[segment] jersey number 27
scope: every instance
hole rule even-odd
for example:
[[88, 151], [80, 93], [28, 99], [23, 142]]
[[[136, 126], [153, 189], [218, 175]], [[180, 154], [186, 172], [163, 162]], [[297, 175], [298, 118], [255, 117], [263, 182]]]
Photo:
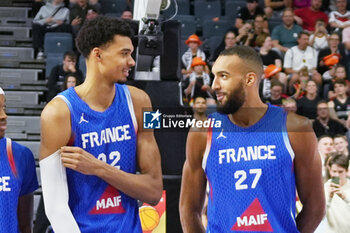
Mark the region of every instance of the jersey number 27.
[[[237, 170], [234, 174], [234, 178], [237, 179], [238, 179], [235, 184], [236, 191], [237, 190], [241, 190], [248, 189], [248, 184], [243, 184], [247, 177], [247, 175], [246, 171], [242, 170]], [[256, 186], [261, 176], [262, 172], [262, 170], [260, 169], [250, 169], [249, 172], [249, 174], [255, 175], [254, 179], [251, 185], [251, 187], [253, 190]]]

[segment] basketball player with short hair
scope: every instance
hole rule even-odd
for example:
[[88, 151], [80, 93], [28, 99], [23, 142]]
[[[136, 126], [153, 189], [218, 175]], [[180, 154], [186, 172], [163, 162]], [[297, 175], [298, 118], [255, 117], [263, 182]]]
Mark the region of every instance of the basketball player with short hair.
[[[162, 180], [159, 151], [154, 137], [153, 132], [138, 130], [142, 123], [142, 107], [151, 107], [151, 103], [147, 94], [136, 88], [117, 83], [125, 82], [131, 68], [135, 63], [131, 56], [133, 49], [131, 39], [132, 35], [130, 27], [126, 21], [100, 16], [85, 23], [81, 29], [76, 39], [77, 47], [85, 58], [87, 67], [87, 72], [85, 82], [79, 86], [71, 88], [60, 94], [49, 103], [42, 112], [41, 121], [41, 143], [40, 162], [45, 210], [55, 233], [73, 233], [77, 232], [92, 233], [114, 233], [119, 232], [138, 233], [142, 232], [138, 212], [137, 199], [154, 205], [160, 200], [162, 192]], [[138, 167], [140, 174], [135, 174]]]
[[[259, 84], [263, 70], [263, 65], [259, 56], [252, 48], [244, 46], [237, 46], [222, 52], [213, 66], [212, 71], [215, 76], [212, 86], [216, 92], [218, 103], [217, 107], [218, 113], [214, 113], [210, 117], [222, 121], [221, 128], [194, 129], [188, 134], [186, 152], [188, 156], [184, 165], [180, 201], [180, 213], [182, 225], [184, 232], [204, 232], [205, 230], [201, 222], [201, 214], [205, 195], [206, 179], [209, 183], [208, 218], [208, 226], [206, 231], [212, 233], [233, 232], [277, 232], [282, 233], [305, 232], [313, 232], [323, 217], [325, 208], [325, 200], [321, 172], [321, 164], [317, 149], [317, 141], [309, 121], [305, 118], [271, 105], [264, 104], [259, 97]], [[303, 206], [301, 213], [295, 218], [296, 189]]]
[[5, 131], [7, 127], [7, 116], [5, 112], [5, 94], [2, 88], [0, 88], [0, 231], [8, 233], [32, 233], [33, 201], [33, 193], [38, 187], [34, 158], [32, 152], [26, 147], [15, 142], [11, 141], [11, 139], [5, 136]]

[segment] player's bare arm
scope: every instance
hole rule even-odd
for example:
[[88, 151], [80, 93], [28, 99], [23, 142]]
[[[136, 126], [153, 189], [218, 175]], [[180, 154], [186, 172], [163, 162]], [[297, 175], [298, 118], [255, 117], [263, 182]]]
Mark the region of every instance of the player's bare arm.
[[303, 205], [303, 209], [297, 217], [296, 220], [298, 230], [302, 233], [314, 232], [324, 216], [325, 210], [325, 201], [322, 177], [322, 166], [320, 157], [317, 150], [317, 140], [309, 120], [295, 114], [289, 113], [287, 120], [288, 135], [291, 143], [292, 148], [295, 154], [294, 168], [295, 170], [296, 184], [299, 197]]
[[[87, 175], [96, 175], [117, 189], [131, 197], [154, 205], [159, 202], [162, 192], [162, 179], [160, 159], [160, 155], [153, 133], [149, 131], [145, 132], [140, 129], [137, 134], [137, 156], [139, 169], [141, 174], [133, 174], [125, 172], [102, 161], [97, 159], [92, 155], [81, 148], [77, 147], [70, 147], [66, 146], [61, 148], [61, 154], [63, 165], [67, 167]], [[142, 107], [151, 107], [151, 103], [147, 94], [137, 88], [129, 87], [132, 98], [138, 125], [142, 127]]]
[[56, 98], [51, 101], [44, 109], [41, 115], [41, 132], [40, 155], [40, 160], [44, 159], [52, 154], [63, 146], [67, 145], [68, 142], [71, 136], [71, 130], [70, 113], [68, 107], [64, 101], [60, 99]]
[[18, 206], [18, 211], [17, 211], [19, 227], [21, 233], [31, 233], [32, 231], [32, 226], [33, 206], [33, 193], [25, 195], [19, 197]]
[[204, 171], [202, 168], [202, 161], [206, 146], [206, 138], [207, 132], [204, 130], [193, 128], [189, 133], [187, 138], [186, 149], [186, 160], [184, 164], [183, 171], [180, 199], [179, 207], [180, 211], [180, 217], [183, 231], [186, 233], [189, 232], [205, 232], [205, 230], [201, 219], [202, 213], [205, 197], [206, 179]]

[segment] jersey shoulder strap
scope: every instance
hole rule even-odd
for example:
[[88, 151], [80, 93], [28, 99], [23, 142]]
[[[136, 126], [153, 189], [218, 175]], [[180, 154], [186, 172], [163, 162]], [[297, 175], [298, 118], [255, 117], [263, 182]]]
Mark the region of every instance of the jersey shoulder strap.
[[6, 138], [6, 149], [9, 163], [12, 171], [15, 177], [17, 178], [17, 176], [18, 176], [16, 167], [14, 158], [12, 148], [12, 140], [10, 138]]

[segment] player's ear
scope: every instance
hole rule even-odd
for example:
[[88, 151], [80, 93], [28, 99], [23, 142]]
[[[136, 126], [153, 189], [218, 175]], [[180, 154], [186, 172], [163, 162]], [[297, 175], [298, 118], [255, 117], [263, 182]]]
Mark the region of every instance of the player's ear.
[[101, 52], [100, 48], [96, 47], [94, 48], [93, 49], [91, 53], [95, 59], [97, 59], [99, 62], [101, 59]]
[[249, 72], [248, 74], [247, 72], [246, 79], [245, 81], [247, 86], [253, 86], [257, 81], [257, 75], [253, 72]]

